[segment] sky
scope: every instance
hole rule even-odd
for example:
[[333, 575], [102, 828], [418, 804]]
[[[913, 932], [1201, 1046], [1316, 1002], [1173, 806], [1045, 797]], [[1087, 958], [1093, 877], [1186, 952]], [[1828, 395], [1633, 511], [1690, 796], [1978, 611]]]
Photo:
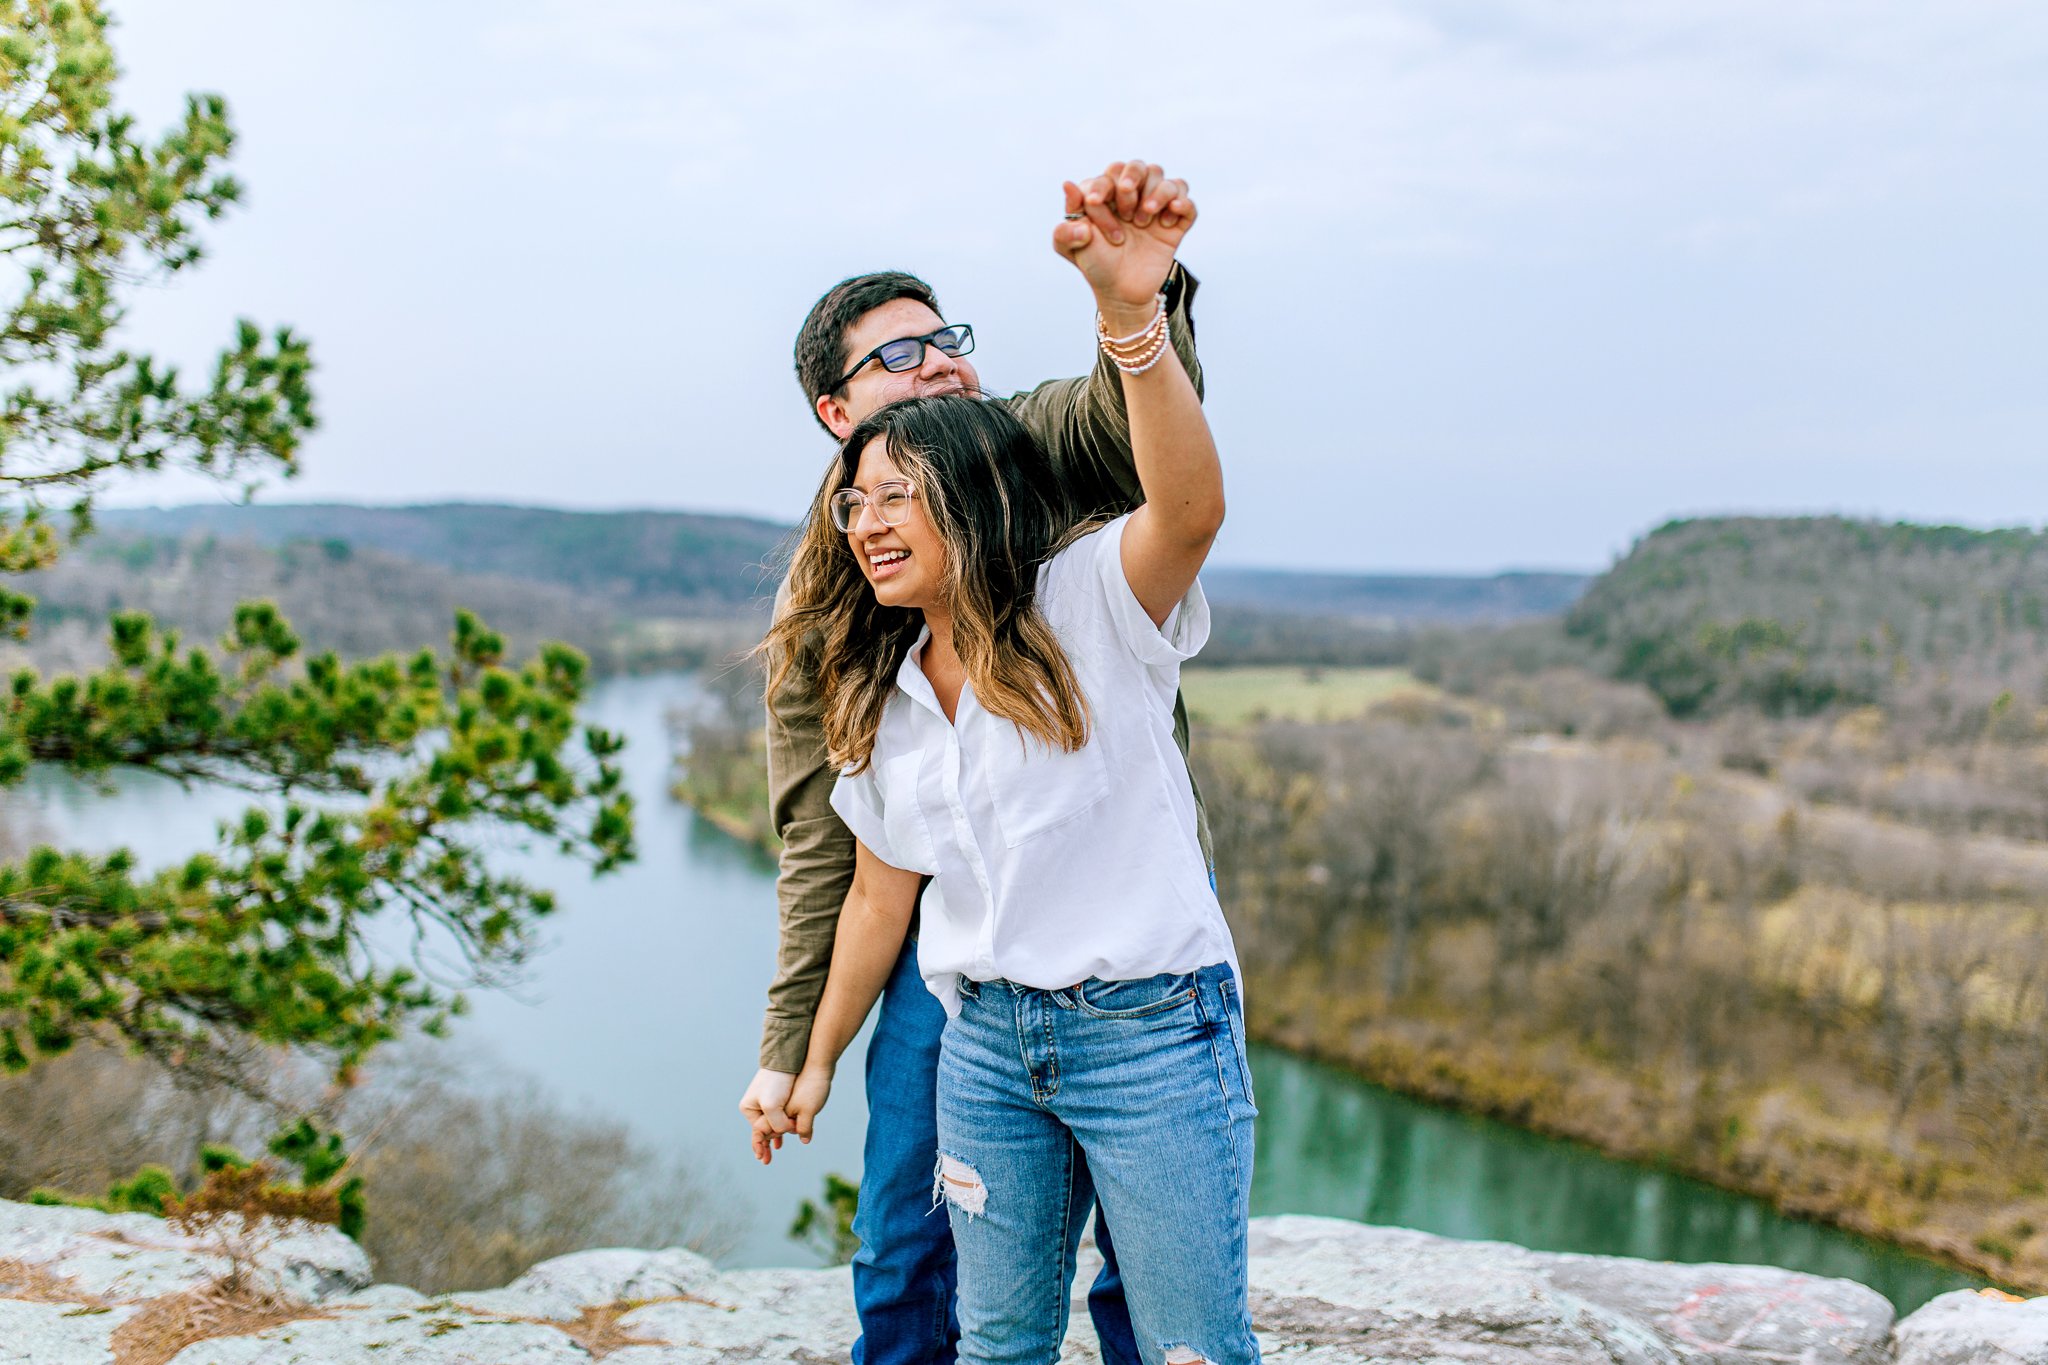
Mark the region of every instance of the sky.
[[[1231, 506], [1216, 562], [1333, 570], [1455, 572], [1600, 567], [1666, 518], [1713, 512], [1824, 512], [1994, 526], [2048, 521], [2048, 10], [2036, 0], [1346, 0], [1097, 3], [604, 0], [386, 1], [113, 0], [124, 105], [161, 128], [192, 89], [229, 97], [245, 205], [210, 231], [207, 263], [137, 302], [129, 340], [201, 371], [241, 315], [312, 338], [322, 427], [305, 446], [301, 477], [263, 489], [262, 500], [470, 501], [731, 511], [794, 521], [830, 453], [788, 368], [795, 328], [825, 286], [866, 269], [909, 268], [934, 283], [952, 320], [974, 323], [983, 382], [1005, 392], [1090, 366], [1092, 313], [1085, 285], [1049, 245], [1063, 181], [1139, 155], [1187, 179], [1201, 212], [1180, 253], [1203, 282], [1195, 314]], [[108, 502], [175, 502], [226, 496], [194, 480], [131, 483]]]

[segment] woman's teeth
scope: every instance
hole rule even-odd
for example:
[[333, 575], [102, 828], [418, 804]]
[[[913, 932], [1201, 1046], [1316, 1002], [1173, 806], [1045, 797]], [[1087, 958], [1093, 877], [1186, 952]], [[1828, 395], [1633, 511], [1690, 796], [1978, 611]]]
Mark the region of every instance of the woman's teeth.
[[877, 568], [896, 563], [909, 557], [910, 552], [906, 550], [893, 550], [877, 555], [869, 556], [871, 565]]

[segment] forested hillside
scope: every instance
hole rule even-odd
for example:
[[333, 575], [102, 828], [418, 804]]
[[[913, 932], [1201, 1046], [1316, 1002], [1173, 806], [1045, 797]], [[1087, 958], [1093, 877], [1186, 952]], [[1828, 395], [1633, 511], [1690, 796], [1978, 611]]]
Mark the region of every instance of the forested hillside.
[[463, 572], [334, 539], [295, 542], [273, 547], [197, 534], [185, 541], [104, 531], [84, 541], [53, 566], [30, 575], [0, 575], [0, 584], [31, 585], [39, 601], [27, 641], [0, 643], [0, 666], [32, 665], [47, 674], [93, 668], [108, 659], [108, 620], [115, 611], [144, 611], [194, 645], [211, 642], [229, 628], [237, 602], [263, 598], [279, 603], [311, 653], [331, 649], [348, 658], [445, 644], [458, 608], [470, 609], [505, 636], [512, 657], [524, 657], [545, 639], [561, 640], [583, 650], [600, 672], [697, 664], [747, 646], [758, 634], [758, 617], [650, 618], [632, 616], [606, 599], [565, 586], [496, 574]]
[[[2048, 702], [2048, 535], [1814, 518], [1743, 517], [1672, 522], [1649, 533], [1598, 579], [1563, 573], [1433, 576], [1312, 574], [1220, 567], [1205, 575], [1217, 626], [1201, 663], [1411, 664], [1428, 677], [1466, 691], [1485, 687], [1489, 678], [1572, 664], [1649, 687], [1676, 717], [1751, 709], [1782, 717], [1865, 703], [1965, 731]], [[234, 596], [278, 596], [317, 638], [348, 650], [435, 641], [454, 605], [472, 606], [520, 640], [552, 635], [578, 642], [606, 668], [695, 658], [670, 646], [719, 622], [738, 640], [772, 598], [787, 528], [763, 520], [676, 512], [582, 512], [466, 504], [408, 507], [219, 505], [105, 512], [102, 536], [40, 585], [43, 626], [91, 636], [111, 606], [146, 604], [187, 629], [216, 633]], [[35, 644], [38, 663], [70, 654]]]
[[2048, 675], [2048, 534], [2022, 529], [1989, 531], [1823, 518], [1743, 518], [1674, 521], [1646, 535], [1614, 567], [1594, 581], [1567, 617], [1567, 632], [1597, 652], [1604, 672], [1650, 686], [1678, 716], [1752, 706], [1771, 714], [1805, 714], [1836, 704], [1876, 703], [1939, 715], [1993, 705], [2007, 691], [2024, 703], [2039, 704]]
[[1590, 575], [1571, 573], [1509, 572], [1491, 575], [1358, 575], [1219, 567], [1206, 570], [1202, 578], [1209, 596], [1216, 602], [1246, 608], [1376, 624], [1386, 627], [1511, 621], [1560, 614], [1570, 608], [1588, 584]]
[[[25, 656], [42, 667], [73, 667], [101, 656], [106, 611], [148, 602], [189, 633], [217, 634], [235, 593], [276, 597], [307, 623], [312, 641], [341, 648], [402, 648], [440, 639], [456, 605], [472, 607], [518, 642], [548, 636], [569, 639], [590, 653], [600, 669], [695, 662], [713, 636], [741, 648], [774, 594], [789, 527], [751, 518], [662, 511], [584, 512], [477, 504], [383, 507], [324, 504], [224, 504], [104, 510], [88, 563], [70, 564], [46, 585], [42, 623]], [[1289, 663], [1332, 665], [1399, 663], [1420, 629], [1554, 617], [1570, 605], [1587, 580], [1584, 575], [1517, 573], [1463, 576], [1354, 575], [1220, 568], [1205, 575], [1216, 624], [1202, 664]]]
[[648, 510], [597, 512], [476, 504], [376, 507], [333, 504], [214, 504], [167, 508], [105, 510], [99, 518], [107, 528], [181, 538], [197, 532], [274, 546], [296, 541], [335, 541], [469, 573], [562, 585], [635, 617], [740, 616], [772, 596], [780, 572], [772, 566], [788, 527], [754, 518]]

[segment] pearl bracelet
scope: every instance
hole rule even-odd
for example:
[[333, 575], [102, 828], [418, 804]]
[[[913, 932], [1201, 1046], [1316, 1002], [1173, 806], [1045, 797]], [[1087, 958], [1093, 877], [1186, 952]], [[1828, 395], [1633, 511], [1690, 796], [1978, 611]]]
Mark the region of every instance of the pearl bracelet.
[[1102, 315], [1098, 312], [1096, 320], [1096, 333], [1100, 348], [1124, 374], [1144, 373], [1155, 365], [1168, 347], [1170, 336], [1165, 297], [1162, 292], [1156, 298], [1156, 310], [1146, 326], [1128, 336], [1113, 338], [1108, 335]]
[[1099, 310], [1096, 319], [1096, 331], [1099, 342], [1111, 347], [1126, 347], [1148, 338], [1152, 332], [1163, 324], [1166, 314], [1166, 296], [1161, 292], [1155, 296], [1155, 313], [1143, 328], [1127, 337], [1111, 338], [1107, 336], [1105, 322]]
[[1147, 353], [1143, 353], [1142, 359], [1137, 356], [1127, 359], [1112, 352], [1108, 352], [1111, 360], [1121, 372], [1132, 375], [1144, 373], [1157, 364], [1169, 348], [1170, 330], [1162, 320], [1160, 332]]

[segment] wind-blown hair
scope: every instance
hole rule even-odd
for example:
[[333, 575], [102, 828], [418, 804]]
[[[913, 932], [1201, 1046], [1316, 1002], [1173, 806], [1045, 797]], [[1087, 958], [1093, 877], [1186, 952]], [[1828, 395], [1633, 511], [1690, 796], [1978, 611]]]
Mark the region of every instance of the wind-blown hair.
[[773, 696], [797, 669], [815, 681], [830, 763], [859, 771], [872, 757], [877, 730], [900, 668], [922, 628], [921, 611], [879, 604], [844, 533], [832, 527], [827, 501], [833, 492], [852, 483], [862, 452], [878, 437], [915, 490], [947, 554], [940, 589], [953, 615], [953, 644], [981, 708], [1016, 724], [1023, 736], [1071, 753], [1088, 737], [1088, 707], [1071, 664], [1036, 604], [1038, 568], [1083, 529], [1046, 456], [1023, 426], [1002, 405], [960, 395], [903, 400], [879, 409], [850, 432], [821, 488], [793, 554], [786, 601], [761, 648], [774, 660], [769, 688]]

